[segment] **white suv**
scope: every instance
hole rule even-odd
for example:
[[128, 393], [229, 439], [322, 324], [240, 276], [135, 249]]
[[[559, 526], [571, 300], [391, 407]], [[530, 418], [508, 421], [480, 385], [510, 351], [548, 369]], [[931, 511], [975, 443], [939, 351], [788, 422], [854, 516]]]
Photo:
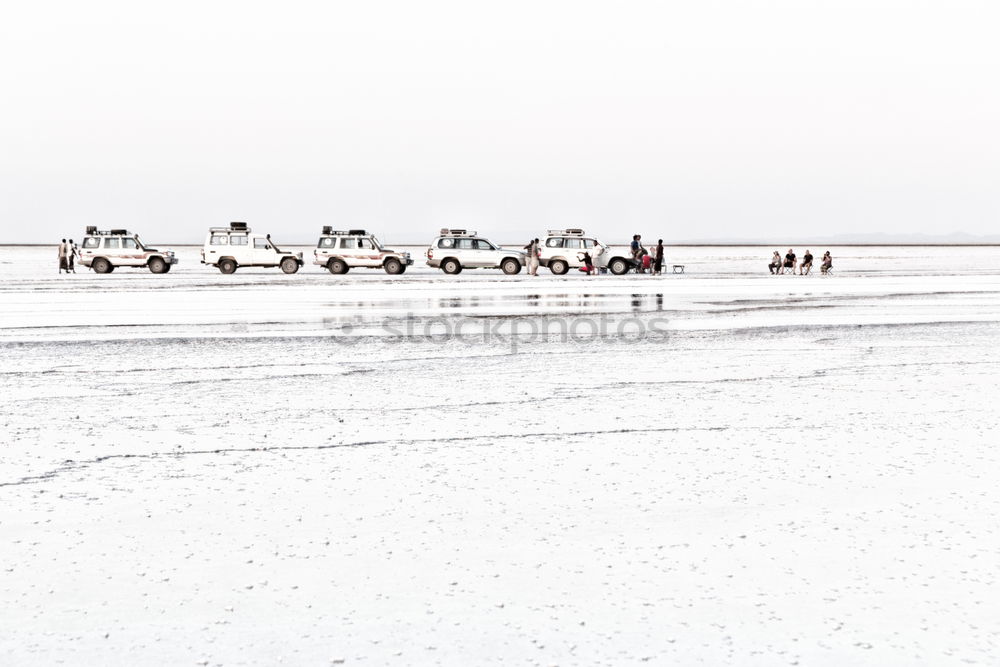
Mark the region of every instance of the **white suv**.
[[98, 231], [97, 226], [88, 226], [80, 250], [80, 264], [91, 268], [97, 273], [110, 273], [118, 266], [145, 267], [155, 274], [167, 273], [178, 260], [173, 250], [167, 249], [160, 250], [143, 245], [137, 234], [133, 234], [125, 230]]
[[622, 275], [635, 266], [631, 259], [619, 253], [614, 253], [610, 247], [603, 244], [593, 236], [587, 236], [582, 229], [566, 229], [564, 230], [549, 230], [541, 244], [539, 262], [543, 266], [547, 266], [553, 274], [564, 275], [569, 269], [585, 266], [584, 253], [589, 253], [596, 268], [607, 267], [614, 275]]
[[329, 226], [323, 226], [322, 234], [314, 251], [314, 264], [326, 267], [332, 274], [345, 274], [352, 267], [381, 268], [387, 273], [393, 275], [402, 274], [413, 262], [409, 252], [400, 252], [383, 247], [375, 236], [363, 230], [335, 231]]
[[478, 236], [476, 232], [454, 229], [442, 229], [440, 234], [432, 243], [426, 252], [428, 266], [441, 269], [447, 274], [457, 274], [466, 268], [500, 268], [506, 274], [518, 274], [527, 261], [524, 251], [507, 249], [497, 246], [488, 240]]
[[224, 274], [234, 273], [238, 267], [280, 267], [285, 274], [295, 274], [303, 264], [302, 253], [295, 253], [279, 249], [271, 240], [269, 235], [254, 234], [245, 222], [232, 222], [229, 227], [214, 227], [209, 229], [201, 254], [201, 263], [215, 266]]

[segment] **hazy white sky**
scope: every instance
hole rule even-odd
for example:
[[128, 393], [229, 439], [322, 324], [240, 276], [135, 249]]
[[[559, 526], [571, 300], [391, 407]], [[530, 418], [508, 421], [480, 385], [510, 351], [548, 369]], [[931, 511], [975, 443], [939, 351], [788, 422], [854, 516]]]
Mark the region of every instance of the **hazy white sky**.
[[424, 242], [441, 226], [469, 226], [505, 241], [557, 226], [583, 226], [614, 240], [640, 231], [645, 237], [683, 238], [829, 235], [854, 232], [995, 233], [1000, 230], [1000, 4], [995, 0], [579, 1], [421, 2], [49, 2], [4, 2], [0, 14], [0, 224], [5, 242], [47, 241], [80, 233], [86, 224], [129, 227], [151, 241], [200, 242], [207, 226], [241, 219], [288, 242], [311, 241], [322, 224], [371, 227], [392, 242]]

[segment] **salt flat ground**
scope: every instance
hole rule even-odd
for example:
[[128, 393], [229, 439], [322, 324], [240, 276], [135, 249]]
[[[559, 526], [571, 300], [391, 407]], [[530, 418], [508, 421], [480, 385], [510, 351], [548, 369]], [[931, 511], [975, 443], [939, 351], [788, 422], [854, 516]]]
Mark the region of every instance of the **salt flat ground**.
[[761, 276], [770, 249], [679, 249], [670, 256], [689, 265], [684, 276], [529, 277], [470, 271], [454, 278], [421, 268], [394, 279], [370, 271], [332, 277], [311, 266], [295, 277], [256, 269], [225, 276], [199, 265], [191, 249], [169, 276], [122, 270], [108, 276], [56, 276], [52, 250], [0, 248], [0, 547], [0, 662], [7, 664], [553, 664], [928, 665], [1000, 663], [1000, 505], [997, 396], [1000, 359], [1000, 249], [838, 249], [835, 276]]

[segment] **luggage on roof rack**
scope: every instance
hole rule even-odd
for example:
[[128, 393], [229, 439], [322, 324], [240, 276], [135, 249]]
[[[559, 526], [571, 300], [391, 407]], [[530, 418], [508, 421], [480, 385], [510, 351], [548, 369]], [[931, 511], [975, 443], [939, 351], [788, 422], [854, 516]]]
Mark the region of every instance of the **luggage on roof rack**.
[[86, 234], [89, 235], [96, 235], [97, 233], [97, 227], [95, 226], [87, 226], [86, 229]]
[[368, 235], [367, 231], [362, 229], [342, 230], [335, 230], [330, 226], [324, 226], [322, 233], [323, 235], [334, 236], [366, 236]]
[[248, 227], [246, 222], [230, 222], [230, 229], [234, 231], [248, 231]]
[[473, 231], [468, 231], [464, 229], [451, 229], [443, 228], [439, 231], [441, 236], [468, 236], [472, 237], [477, 236], [477, 232]]
[[581, 236], [584, 234], [584, 230], [577, 228], [568, 228], [570, 229], [556, 230], [548, 230], [547, 234], [550, 236], [558, 236], [562, 235], [569, 236]]

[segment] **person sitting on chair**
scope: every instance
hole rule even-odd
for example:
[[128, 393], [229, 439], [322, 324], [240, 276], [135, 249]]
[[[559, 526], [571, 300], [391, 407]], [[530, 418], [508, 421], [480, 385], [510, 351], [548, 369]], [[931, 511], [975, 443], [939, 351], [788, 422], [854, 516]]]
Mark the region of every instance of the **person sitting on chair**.
[[795, 273], [797, 266], [796, 256], [791, 247], [786, 255], [783, 266], [786, 273], [791, 269], [791, 273]]
[[780, 253], [776, 250], [775, 250], [770, 264], [768, 266], [770, 273], [776, 275], [781, 272], [781, 260]]
[[811, 269], [813, 258], [811, 251], [807, 249], [803, 257], [803, 260], [800, 266], [800, 275], [808, 275]]
[[821, 273], [828, 274], [832, 269], [832, 257], [830, 252], [826, 251], [822, 259], [821, 268]]

